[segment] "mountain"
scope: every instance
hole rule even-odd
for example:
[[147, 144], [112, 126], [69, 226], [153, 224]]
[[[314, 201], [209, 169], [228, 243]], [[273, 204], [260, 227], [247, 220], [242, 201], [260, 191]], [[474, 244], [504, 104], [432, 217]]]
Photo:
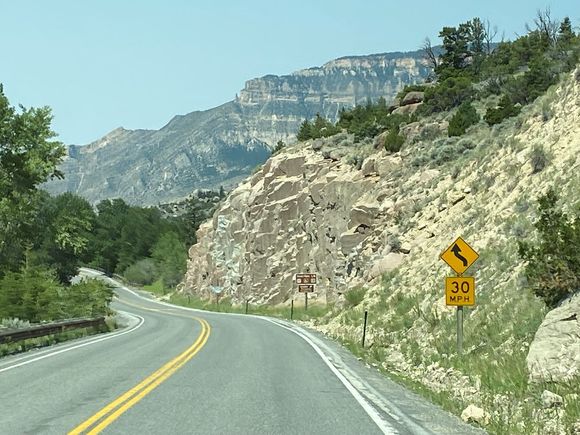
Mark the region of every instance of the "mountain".
[[53, 194], [69, 191], [77, 193], [94, 203], [107, 198], [120, 197], [133, 204], [148, 205], [181, 199], [197, 188], [233, 187], [247, 176], [259, 164], [265, 161], [278, 141], [293, 142], [300, 123], [318, 112], [335, 121], [340, 107], [350, 106], [383, 97], [389, 101], [407, 84], [421, 82], [431, 73], [420, 51], [404, 53], [390, 53], [345, 57], [328, 62], [322, 66], [302, 70], [284, 76], [268, 75], [248, 81], [234, 100], [212, 109], [176, 116], [159, 130], [127, 130], [119, 127], [97, 141], [85, 146], [72, 145], [68, 147], [68, 156], [59, 168], [65, 175], [65, 180], [53, 180], [44, 187]]

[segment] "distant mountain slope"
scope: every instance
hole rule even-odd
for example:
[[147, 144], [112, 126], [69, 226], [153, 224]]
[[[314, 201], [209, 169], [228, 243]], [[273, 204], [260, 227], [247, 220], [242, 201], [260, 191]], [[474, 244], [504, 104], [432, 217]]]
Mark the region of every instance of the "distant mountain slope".
[[320, 67], [306, 69], [284, 76], [269, 75], [247, 81], [244, 88], [234, 100], [212, 109], [175, 117], [160, 130], [127, 130], [119, 128], [87, 146], [70, 146], [68, 156], [61, 166], [66, 179], [52, 181], [45, 186], [53, 194], [69, 191], [81, 194], [93, 203], [106, 198], [120, 197], [131, 203], [144, 205], [170, 201], [184, 197], [196, 188], [215, 188], [221, 185], [232, 186], [247, 176], [255, 166], [265, 161], [278, 140], [293, 142], [300, 123], [318, 112], [334, 120], [342, 106], [350, 106], [383, 96], [390, 101], [404, 85], [423, 81], [430, 71], [419, 52], [408, 52], [345, 57], [331, 61]]

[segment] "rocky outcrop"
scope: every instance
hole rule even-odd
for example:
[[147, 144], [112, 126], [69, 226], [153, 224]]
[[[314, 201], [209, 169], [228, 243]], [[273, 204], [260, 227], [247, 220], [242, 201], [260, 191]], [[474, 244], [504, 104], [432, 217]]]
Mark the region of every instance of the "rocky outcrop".
[[554, 381], [568, 381], [580, 375], [580, 292], [563, 302], [560, 306], [549, 312], [536, 333], [534, 340], [531, 344], [527, 358], [527, 362], [530, 379], [535, 382]]
[[395, 202], [388, 200], [377, 201], [382, 194], [379, 174], [395, 167], [398, 160], [385, 154], [368, 159], [364, 169], [358, 170], [345, 162], [347, 156], [337, 160], [325, 158], [323, 152], [315, 152], [307, 145], [270, 158], [261, 170], [233, 191], [214, 217], [213, 221], [203, 225], [197, 233], [198, 244], [191, 247], [188, 270], [183, 290], [208, 296], [211, 285], [223, 285], [234, 301], [250, 300], [254, 302], [281, 303], [292, 297], [296, 289], [293, 283], [293, 274], [303, 272], [319, 273], [320, 279], [313, 297], [325, 302], [331, 302], [347, 288], [365, 280], [372, 265], [372, 278], [397, 267], [403, 260], [405, 254], [394, 252], [382, 258], [392, 248], [383, 246], [390, 233], [382, 224], [387, 216], [394, 216]]
[[390, 102], [404, 85], [423, 81], [429, 73], [429, 69], [419, 52], [347, 57], [334, 60], [320, 67], [306, 69], [284, 76], [269, 75], [248, 81], [234, 100], [212, 109], [175, 117], [160, 130], [127, 130], [120, 128], [86, 146], [70, 146], [67, 158], [59, 168], [65, 175], [64, 180], [53, 180], [44, 186], [53, 194], [70, 191], [80, 194], [93, 202], [112, 197], [120, 197], [129, 202], [145, 205], [171, 201], [185, 197], [194, 189], [236, 185], [269, 157], [271, 150], [280, 139], [291, 144], [302, 121], [319, 113], [332, 120], [336, 120], [339, 109], [383, 97]]

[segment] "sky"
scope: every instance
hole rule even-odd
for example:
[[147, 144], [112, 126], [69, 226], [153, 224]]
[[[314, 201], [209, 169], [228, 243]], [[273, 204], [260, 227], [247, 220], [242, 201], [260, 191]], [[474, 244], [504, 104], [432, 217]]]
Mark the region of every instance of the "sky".
[[175, 115], [212, 108], [233, 99], [246, 80], [268, 74], [287, 74], [300, 69], [319, 65], [340, 56], [417, 50], [426, 36], [435, 43], [442, 26], [453, 26], [477, 16], [490, 20], [508, 40], [525, 33], [525, 23], [532, 23], [537, 10], [549, 7], [554, 18], [570, 17], [576, 27], [580, 22], [580, 0], [438, 0], [415, 0], [411, 2], [383, 0], [295, 0], [291, 1], [257, 0], [234, 1], [154, 0], [0, 0], [0, 40], [3, 44], [0, 59], [0, 81], [11, 104], [29, 107], [51, 106], [54, 117], [52, 126], [61, 141], [67, 144], [85, 144], [95, 140], [117, 127], [159, 129]]

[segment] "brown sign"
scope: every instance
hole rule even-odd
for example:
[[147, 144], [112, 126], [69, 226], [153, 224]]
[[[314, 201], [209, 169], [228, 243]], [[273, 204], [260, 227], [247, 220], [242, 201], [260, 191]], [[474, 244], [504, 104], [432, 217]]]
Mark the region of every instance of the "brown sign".
[[316, 284], [317, 282], [317, 275], [313, 273], [298, 273], [300, 274], [296, 274], [296, 283], [300, 285], [301, 284]]
[[314, 292], [315, 286], [316, 285], [310, 284], [299, 284], [298, 286], [298, 290], [299, 292], [308, 293]]

